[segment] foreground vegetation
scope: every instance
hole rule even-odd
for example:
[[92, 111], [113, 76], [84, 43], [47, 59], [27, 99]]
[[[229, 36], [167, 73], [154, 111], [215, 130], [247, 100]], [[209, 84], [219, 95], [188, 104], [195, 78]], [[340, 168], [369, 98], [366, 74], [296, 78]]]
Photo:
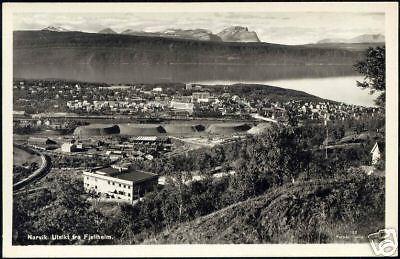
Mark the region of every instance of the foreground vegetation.
[[384, 228], [384, 179], [377, 177], [368, 177], [364, 175], [353, 175], [342, 179], [299, 182], [272, 189], [265, 194], [233, 205], [208, 215], [166, 230], [162, 233], [145, 241], [146, 244], [157, 243], [284, 243], [317, 243], [350, 242], [368, 242], [367, 235], [378, 229]]
[[[51, 173], [43, 179], [43, 188], [32, 194], [14, 197], [14, 224], [13, 243], [18, 244], [102, 244], [138, 244], [144, 242], [217, 242], [249, 243], [254, 242], [293, 242], [297, 243], [310, 242], [336, 242], [335, 235], [341, 231], [354, 230], [363, 233], [373, 232], [377, 226], [383, 225], [384, 205], [384, 179], [367, 176], [355, 169], [364, 153], [360, 153], [354, 157], [331, 154], [328, 160], [324, 158], [323, 152], [312, 151], [306, 146], [309, 142], [301, 127], [275, 127], [263, 135], [250, 137], [244, 140], [209, 149], [170, 158], [168, 161], [156, 161], [151, 165], [141, 165], [175, 178], [176, 182], [146, 195], [144, 200], [134, 205], [124, 205], [106, 204], [87, 200], [91, 195], [84, 192], [82, 179], [68, 174], [57, 174]], [[113, 236], [113, 240], [28, 240], [28, 234], [41, 235], [50, 233], [75, 235], [100, 234]], [[215, 179], [210, 176], [209, 169], [217, 165], [233, 168], [236, 175]], [[206, 176], [206, 180], [184, 184], [186, 176], [194, 169]], [[194, 234], [196, 228], [200, 228], [205, 233], [209, 233], [207, 238]], [[229, 238], [216, 235], [228, 227]], [[216, 215], [222, 222], [208, 221]], [[314, 181], [320, 182], [320, 186], [308, 185]], [[188, 230], [189, 236], [181, 234]], [[236, 208], [243, 212], [235, 213]], [[197, 226], [198, 219], [203, 223]], [[239, 236], [241, 232], [249, 234]]]

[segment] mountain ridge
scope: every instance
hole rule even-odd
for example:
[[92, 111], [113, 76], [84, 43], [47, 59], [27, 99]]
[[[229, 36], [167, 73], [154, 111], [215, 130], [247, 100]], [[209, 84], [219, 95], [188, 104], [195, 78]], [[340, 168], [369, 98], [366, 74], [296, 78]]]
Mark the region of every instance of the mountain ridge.
[[171, 38], [184, 39], [192, 40], [211, 41], [222, 41], [221, 38], [214, 34], [210, 31], [205, 29], [189, 29], [185, 30], [181, 29], [167, 29], [163, 31], [158, 32], [154, 32], [136, 31], [129, 29], [122, 31], [121, 34], [136, 36], [140, 36], [161, 37]]
[[329, 38], [318, 41], [317, 44], [330, 43], [384, 43], [385, 41], [385, 36], [381, 34], [364, 34], [351, 38], [347, 39], [343, 38], [333, 38], [331, 39]]
[[96, 33], [103, 34], [119, 34], [110, 28], [105, 28]]
[[128, 63], [141, 64], [167, 64], [176, 63], [207, 64], [242, 64], [291, 65], [324, 64], [351, 65], [362, 56], [362, 51], [358, 51], [330, 48], [315, 48], [311, 46], [274, 44], [262, 42], [236, 42], [206, 41], [159, 37], [137, 36], [117, 34], [106, 34], [75, 32], [29, 31], [15, 31], [13, 44], [14, 56], [14, 64], [89, 64], [124, 64]]

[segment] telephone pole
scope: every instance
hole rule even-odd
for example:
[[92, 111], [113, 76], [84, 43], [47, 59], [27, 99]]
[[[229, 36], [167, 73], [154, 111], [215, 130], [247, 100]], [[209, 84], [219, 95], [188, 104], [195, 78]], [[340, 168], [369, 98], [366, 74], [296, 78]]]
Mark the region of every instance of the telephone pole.
[[327, 149], [328, 143], [328, 128], [326, 123], [326, 138], [325, 153], [325, 158], [328, 159], [328, 153]]
[[326, 132], [325, 147], [325, 159], [328, 159], [328, 153], [327, 149], [328, 143], [328, 125], [329, 115], [328, 113], [324, 115], [324, 124], [326, 128]]

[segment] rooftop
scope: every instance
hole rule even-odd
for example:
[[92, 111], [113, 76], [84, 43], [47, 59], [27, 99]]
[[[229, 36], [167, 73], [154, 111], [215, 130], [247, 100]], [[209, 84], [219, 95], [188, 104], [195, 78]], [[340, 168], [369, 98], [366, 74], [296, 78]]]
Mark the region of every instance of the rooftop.
[[143, 181], [152, 179], [157, 178], [157, 175], [155, 174], [150, 173], [141, 171], [129, 170], [124, 172], [123, 172], [120, 174], [113, 176], [116, 178], [124, 180], [131, 181], [134, 183], [142, 182]]
[[96, 173], [110, 175], [120, 172], [120, 170], [115, 168], [109, 167], [105, 167], [107, 168], [103, 168], [96, 171]]
[[29, 137], [28, 140], [28, 142], [42, 143], [51, 144], [56, 144], [56, 142], [55, 141], [45, 137]]
[[130, 181], [134, 183], [142, 182], [143, 181], [156, 178], [157, 176], [158, 175], [152, 173], [140, 171], [135, 170], [131, 169], [121, 171], [118, 169], [111, 167], [105, 167], [107, 168], [103, 168], [96, 171], [96, 174], [105, 175], [106, 175], [123, 180]]
[[157, 136], [136, 136], [138, 137], [133, 137], [132, 140], [141, 141], [156, 141], [158, 139]]

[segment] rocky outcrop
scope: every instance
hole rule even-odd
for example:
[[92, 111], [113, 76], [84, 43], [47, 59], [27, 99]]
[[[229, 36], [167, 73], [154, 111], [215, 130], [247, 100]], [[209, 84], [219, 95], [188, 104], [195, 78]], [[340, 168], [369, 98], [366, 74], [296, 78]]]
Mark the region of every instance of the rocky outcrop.
[[62, 27], [58, 26], [49, 26], [47, 27], [42, 29], [42, 31], [46, 31], [61, 32], [66, 32], [70, 31]]
[[249, 31], [247, 27], [237, 26], [234, 26], [226, 28], [219, 33], [217, 34], [223, 41], [230, 42], [260, 42], [257, 33], [253, 31]]
[[208, 41], [221, 41], [221, 38], [214, 34], [210, 31], [203, 29], [184, 30], [178, 29], [169, 29], [162, 32], [165, 35], [169, 37], [177, 38], [190, 39]]

